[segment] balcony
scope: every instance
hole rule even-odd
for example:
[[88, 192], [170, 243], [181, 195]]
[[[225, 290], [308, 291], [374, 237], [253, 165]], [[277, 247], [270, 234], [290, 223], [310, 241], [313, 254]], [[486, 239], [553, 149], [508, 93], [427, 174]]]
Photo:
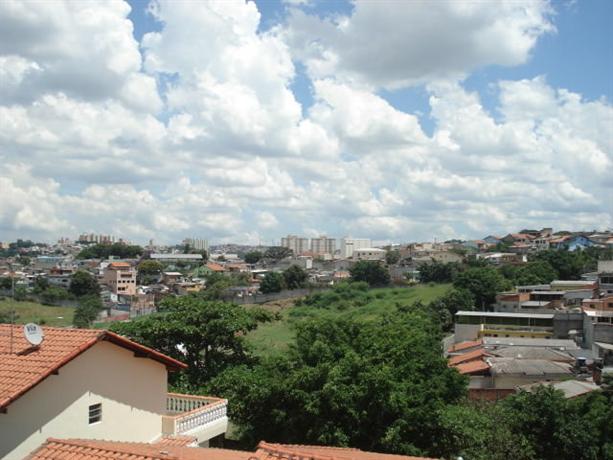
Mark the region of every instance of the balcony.
[[162, 432], [163, 436], [174, 435], [184, 435], [196, 437], [199, 445], [211, 439], [226, 432], [228, 423], [227, 414], [227, 399], [169, 393], [167, 397], [166, 414], [162, 416]]

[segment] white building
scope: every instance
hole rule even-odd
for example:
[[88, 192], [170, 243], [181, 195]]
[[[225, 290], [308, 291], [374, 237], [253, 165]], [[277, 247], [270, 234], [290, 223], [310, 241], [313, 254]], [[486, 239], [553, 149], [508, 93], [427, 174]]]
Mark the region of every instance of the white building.
[[294, 256], [298, 256], [303, 254], [309, 251], [309, 239], [301, 237], [294, 235], [289, 235], [281, 239], [281, 246], [287, 248], [292, 249]]
[[186, 238], [183, 240], [183, 244], [188, 246], [194, 250], [199, 251], [203, 251], [209, 252], [209, 244], [207, 240], [206, 239], [192, 238], [194, 237], [190, 238]]
[[209, 440], [224, 433], [227, 429], [226, 400], [214, 398], [167, 393], [167, 373], [185, 368], [184, 364], [156, 351], [108, 331], [52, 328], [43, 327], [44, 341], [38, 346], [33, 346], [23, 337], [23, 327], [0, 324], [0, 459], [21, 459], [26, 457], [49, 438], [105, 439], [118, 441], [151, 442], [173, 435], [195, 436], [197, 444], [208, 445]]
[[372, 247], [372, 243], [370, 239], [343, 238], [341, 241], [341, 245], [340, 250], [342, 258], [349, 258], [353, 257], [353, 254], [356, 249], [367, 248]]
[[328, 238], [324, 235], [317, 238], [311, 238], [311, 250], [314, 255], [327, 255], [325, 254], [334, 255], [336, 248], [336, 239], [332, 238]]
[[352, 258], [355, 260], [361, 260], [380, 261], [385, 260], [386, 252], [384, 249], [367, 247], [365, 248], [354, 249]]

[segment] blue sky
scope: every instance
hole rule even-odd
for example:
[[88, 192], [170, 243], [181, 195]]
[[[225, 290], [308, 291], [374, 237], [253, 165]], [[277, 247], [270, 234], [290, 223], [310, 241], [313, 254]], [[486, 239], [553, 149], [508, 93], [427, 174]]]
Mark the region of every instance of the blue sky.
[[565, 1], [525, 0], [474, 3], [455, 0], [397, 2], [297, 1], [196, 1], [60, 2], [56, 5], [26, 1], [20, 12], [0, 3], [0, 111], [7, 122], [0, 125], [0, 159], [6, 167], [0, 174], [4, 195], [0, 200], [0, 232], [4, 238], [27, 237], [50, 240], [83, 232], [109, 233], [139, 242], [153, 238], [162, 242], [176, 242], [189, 235], [217, 242], [251, 242], [277, 240], [286, 234], [369, 237], [379, 242], [481, 237], [527, 227], [606, 229], [613, 226], [613, 160], [611, 130], [613, 123], [613, 2], [605, 0]]

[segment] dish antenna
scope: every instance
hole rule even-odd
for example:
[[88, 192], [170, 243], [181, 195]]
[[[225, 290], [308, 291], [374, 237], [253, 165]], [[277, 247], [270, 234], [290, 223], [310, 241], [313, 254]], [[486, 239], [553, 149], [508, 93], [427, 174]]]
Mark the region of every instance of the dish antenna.
[[40, 345], [44, 338], [44, 333], [41, 327], [34, 323], [29, 323], [24, 326], [24, 334], [25, 338], [31, 345], [36, 346]]

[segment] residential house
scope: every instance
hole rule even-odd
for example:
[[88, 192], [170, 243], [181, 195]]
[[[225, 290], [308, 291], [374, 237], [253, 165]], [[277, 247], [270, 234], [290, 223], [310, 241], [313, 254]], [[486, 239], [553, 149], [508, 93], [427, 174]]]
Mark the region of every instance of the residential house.
[[112, 293], [118, 295], [131, 296], [136, 295], [136, 284], [137, 270], [128, 263], [126, 262], [112, 262], [105, 268], [103, 276], [102, 283], [106, 285]]
[[43, 327], [44, 341], [35, 347], [25, 340], [22, 326], [2, 324], [0, 328], [0, 459], [22, 459], [41, 445], [48, 438], [110, 439], [119, 441], [150, 442], [171, 435], [188, 435], [194, 437], [198, 444], [206, 445], [210, 439], [225, 433], [227, 426], [226, 407], [228, 402], [223, 399], [175, 394], [167, 392], [167, 373], [184, 369], [186, 365], [156, 351], [108, 331]]

